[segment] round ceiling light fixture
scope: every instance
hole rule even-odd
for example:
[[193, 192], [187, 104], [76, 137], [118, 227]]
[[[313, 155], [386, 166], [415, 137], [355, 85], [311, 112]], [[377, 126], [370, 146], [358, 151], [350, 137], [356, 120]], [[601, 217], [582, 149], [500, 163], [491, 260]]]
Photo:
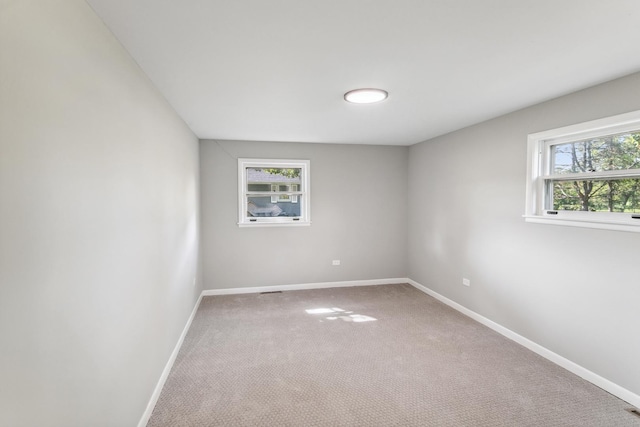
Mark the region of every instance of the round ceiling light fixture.
[[367, 104], [379, 102], [385, 100], [388, 96], [388, 92], [384, 90], [380, 89], [372, 88], [362, 88], [360, 89], [355, 89], [345, 93], [344, 97], [345, 101], [352, 103], [361, 104]]

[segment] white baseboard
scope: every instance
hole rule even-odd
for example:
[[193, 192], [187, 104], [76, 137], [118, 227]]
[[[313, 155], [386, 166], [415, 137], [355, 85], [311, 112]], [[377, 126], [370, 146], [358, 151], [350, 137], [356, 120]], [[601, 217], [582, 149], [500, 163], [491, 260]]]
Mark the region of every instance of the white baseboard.
[[383, 279], [352, 281], [311, 283], [257, 287], [219, 289], [203, 290], [165, 367], [148, 404], [146, 409], [139, 422], [137, 427], [145, 427], [148, 422], [180, 349], [197, 311], [203, 296], [225, 295], [281, 291], [328, 288], [380, 285], [407, 283], [469, 317], [562, 367], [636, 407], [640, 407], [640, 396], [612, 382], [532, 341], [489, 319], [408, 278]]
[[159, 398], [165, 383], [176, 359], [183, 342], [194, 318], [200, 304], [203, 295], [201, 294], [198, 299], [187, 322], [169, 359], [154, 390], [146, 408], [137, 426], [142, 427], [146, 426], [152, 414], [154, 408]]
[[410, 279], [405, 279], [409, 284], [478, 322], [486, 326], [556, 364], [614, 395], [636, 407], [640, 407], [640, 395], [634, 393], [565, 358], [534, 342], [487, 318]]
[[279, 285], [270, 286], [238, 288], [216, 289], [203, 290], [202, 295], [205, 296], [225, 295], [238, 294], [283, 291], [315, 289], [328, 288], [361, 286], [382, 285], [401, 283], [406, 283], [410, 279], [404, 278], [390, 278], [388, 279], [383, 279], [331, 282], [309, 283], [301, 284]]

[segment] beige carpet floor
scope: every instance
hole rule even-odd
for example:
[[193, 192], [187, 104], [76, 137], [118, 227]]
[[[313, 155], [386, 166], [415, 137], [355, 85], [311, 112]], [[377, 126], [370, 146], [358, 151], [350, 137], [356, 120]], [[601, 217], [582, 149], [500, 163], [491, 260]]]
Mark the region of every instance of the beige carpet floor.
[[279, 293], [204, 297], [150, 420], [148, 426], [528, 426], [623, 426], [640, 427], [640, 419], [626, 410], [631, 406], [406, 284], [295, 291]]

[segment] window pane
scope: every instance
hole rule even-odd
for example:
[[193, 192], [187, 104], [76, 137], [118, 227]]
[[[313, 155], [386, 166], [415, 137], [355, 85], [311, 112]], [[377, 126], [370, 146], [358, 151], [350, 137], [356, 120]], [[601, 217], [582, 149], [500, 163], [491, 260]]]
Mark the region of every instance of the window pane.
[[[258, 196], [254, 197], [252, 196], [247, 198], [247, 217], [300, 217], [300, 203], [282, 202], [272, 203], [272, 196]], [[302, 196], [298, 196], [299, 200]]]
[[640, 131], [636, 131], [584, 140], [575, 142], [553, 145], [551, 149], [551, 172], [557, 174], [606, 171], [611, 170], [623, 170], [640, 168]]
[[243, 226], [266, 224], [273, 225], [310, 225], [309, 182], [309, 172], [310, 164], [309, 160], [277, 159], [243, 159], [238, 159], [239, 177], [239, 197], [240, 205], [238, 225]]
[[[279, 186], [286, 186], [294, 183], [298, 185], [301, 181], [302, 168], [260, 168], [251, 167], [246, 168], [247, 180], [247, 185], [262, 184], [272, 184], [276, 186], [276, 189]], [[286, 190], [279, 190], [281, 191], [287, 191]]]
[[255, 184], [249, 183], [247, 186], [247, 190], [250, 192], [267, 192], [271, 191], [271, 188], [269, 184]]
[[640, 212], [640, 178], [636, 179], [600, 180], [572, 181], [548, 181], [552, 191], [552, 207], [547, 207], [547, 209], [557, 210], [636, 213]]

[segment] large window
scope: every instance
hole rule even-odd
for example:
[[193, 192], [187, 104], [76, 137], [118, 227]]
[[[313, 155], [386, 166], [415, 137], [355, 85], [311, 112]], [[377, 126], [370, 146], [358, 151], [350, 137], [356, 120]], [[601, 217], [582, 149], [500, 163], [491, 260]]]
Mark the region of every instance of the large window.
[[527, 221], [587, 227], [633, 231], [640, 231], [640, 111], [529, 135], [529, 167], [527, 183], [527, 210], [525, 217]]
[[276, 160], [254, 159], [238, 159], [239, 180], [239, 226], [310, 225], [309, 160]]

